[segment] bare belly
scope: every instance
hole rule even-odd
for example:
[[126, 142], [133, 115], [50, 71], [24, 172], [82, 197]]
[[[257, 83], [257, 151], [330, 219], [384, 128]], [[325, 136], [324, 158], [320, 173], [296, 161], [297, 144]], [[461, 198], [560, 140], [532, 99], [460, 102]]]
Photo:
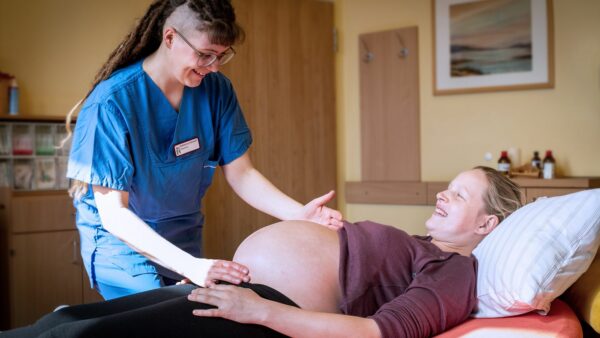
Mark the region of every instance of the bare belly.
[[257, 231], [244, 240], [237, 249], [233, 260], [250, 268], [251, 282], [267, 285], [286, 295], [303, 309], [328, 312], [338, 312], [341, 292], [339, 285], [339, 244], [337, 232], [314, 223], [299, 221], [284, 221], [263, 228]]

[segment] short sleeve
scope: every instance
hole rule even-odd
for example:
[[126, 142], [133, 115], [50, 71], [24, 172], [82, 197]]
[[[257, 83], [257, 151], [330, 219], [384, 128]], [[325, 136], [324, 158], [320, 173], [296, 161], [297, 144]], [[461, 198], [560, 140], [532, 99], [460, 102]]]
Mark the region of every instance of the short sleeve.
[[219, 115], [217, 139], [217, 150], [220, 160], [218, 165], [226, 165], [244, 154], [248, 149], [252, 142], [252, 138], [251, 133], [238, 102], [235, 92], [229, 80], [223, 77], [224, 82], [220, 97], [219, 104], [221, 111]]
[[130, 149], [126, 124], [120, 112], [109, 103], [95, 103], [83, 108], [79, 115], [76, 123], [68, 165], [67, 177], [84, 182], [117, 190], [127, 191], [130, 187], [134, 171]]

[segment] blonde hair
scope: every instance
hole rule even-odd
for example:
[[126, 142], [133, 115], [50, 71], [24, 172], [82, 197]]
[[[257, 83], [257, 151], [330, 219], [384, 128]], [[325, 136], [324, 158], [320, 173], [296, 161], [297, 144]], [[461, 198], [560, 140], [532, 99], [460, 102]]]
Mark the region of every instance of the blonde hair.
[[[65, 119], [65, 127], [67, 134], [56, 148], [61, 150], [71, 138], [73, 134], [72, 125], [72, 118], [74, 114], [80, 107], [85, 99], [81, 99], [73, 106], [67, 115]], [[68, 192], [70, 197], [73, 198], [79, 199], [87, 193], [87, 183], [77, 180], [72, 180], [69, 187]]]
[[507, 177], [496, 170], [492, 168], [484, 166], [478, 166], [473, 169], [482, 171], [485, 175], [489, 184], [489, 186], [483, 198], [487, 214], [497, 216], [500, 223], [513, 212], [522, 206], [521, 197], [521, 191], [519, 186]]

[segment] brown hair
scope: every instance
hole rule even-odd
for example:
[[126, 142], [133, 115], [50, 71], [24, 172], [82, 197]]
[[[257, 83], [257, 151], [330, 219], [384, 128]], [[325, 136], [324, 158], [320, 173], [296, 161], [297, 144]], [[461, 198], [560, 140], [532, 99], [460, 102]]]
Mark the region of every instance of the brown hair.
[[483, 171], [488, 181], [489, 186], [483, 198], [487, 214], [497, 216], [500, 223], [513, 212], [522, 206], [520, 187], [503, 174], [492, 168], [484, 166], [478, 166], [472, 169]]
[[[244, 39], [245, 35], [243, 29], [237, 24], [235, 12], [230, 0], [156, 0], [150, 5], [145, 14], [138, 22], [136, 26], [111, 53], [108, 59], [100, 69], [96, 75], [89, 90], [83, 99], [78, 102], [66, 116], [67, 137], [61, 141], [59, 147], [63, 147], [72, 135], [71, 120], [74, 113], [97, 85], [108, 78], [117, 70], [134, 63], [148, 56], [158, 49], [162, 40], [162, 32], [166, 21], [178, 7], [185, 5], [195, 14], [197, 21], [195, 28], [199, 31], [206, 33], [210, 42], [218, 45], [229, 46]], [[80, 198], [87, 190], [87, 186], [84, 182], [74, 181], [69, 191], [71, 197]]]

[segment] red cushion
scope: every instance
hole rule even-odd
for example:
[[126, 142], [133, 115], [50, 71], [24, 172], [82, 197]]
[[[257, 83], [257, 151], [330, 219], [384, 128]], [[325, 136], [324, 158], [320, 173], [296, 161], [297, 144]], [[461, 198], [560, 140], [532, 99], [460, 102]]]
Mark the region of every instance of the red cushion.
[[516, 337], [520, 336], [533, 337], [581, 338], [583, 335], [581, 326], [577, 317], [568, 305], [559, 299], [556, 299], [552, 304], [550, 312], [545, 316], [533, 312], [515, 317], [493, 318], [473, 318], [437, 336], [438, 338], [469, 337], [481, 337], [485, 338], [498, 337]]

